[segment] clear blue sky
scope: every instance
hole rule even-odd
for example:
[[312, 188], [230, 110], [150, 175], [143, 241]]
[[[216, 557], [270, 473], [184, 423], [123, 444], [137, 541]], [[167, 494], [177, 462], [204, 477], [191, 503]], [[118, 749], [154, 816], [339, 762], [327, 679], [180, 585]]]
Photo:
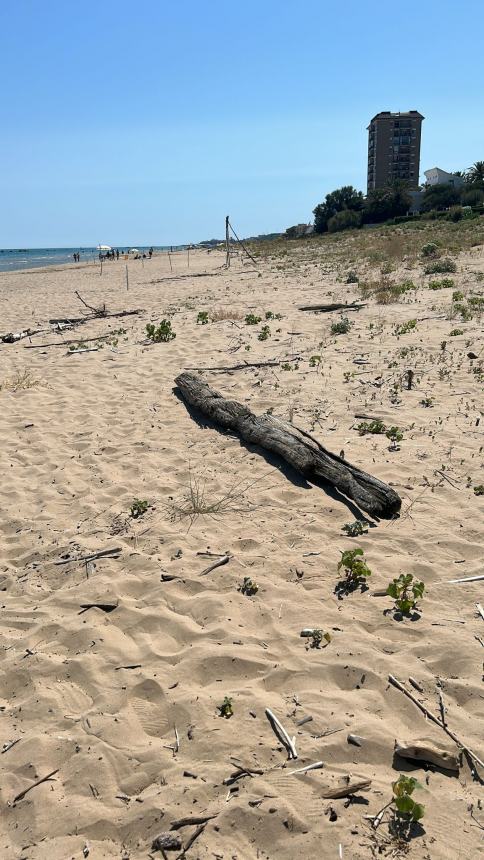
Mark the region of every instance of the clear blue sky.
[[0, 150], [0, 247], [72, 246], [102, 242], [121, 245], [182, 243], [222, 235], [225, 214], [229, 214], [240, 236], [275, 231], [312, 218], [312, 210], [328, 191], [347, 183], [366, 190], [367, 121], [380, 110], [419, 109], [424, 115], [421, 170], [437, 165], [448, 170], [461, 169], [484, 157], [484, 3], [480, 0], [407, 0], [391, 5], [378, 0], [346, 0], [342, 2], [269, 0], [232, 2], [180, 0], [115, 1], [3, 0], [0, 13], [0, 79], [2, 83]]

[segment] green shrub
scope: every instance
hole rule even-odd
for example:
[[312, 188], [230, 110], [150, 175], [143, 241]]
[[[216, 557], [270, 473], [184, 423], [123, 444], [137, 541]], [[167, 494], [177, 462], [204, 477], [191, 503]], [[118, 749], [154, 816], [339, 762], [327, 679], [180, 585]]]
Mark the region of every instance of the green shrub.
[[331, 325], [331, 334], [336, 335], [345, 334], [349, 332], [352, 325], [348, 318], [344, 317], [339, 320], [341, 321], [336, 322]]
[[386, 426], [381, 419], [375, 419], [369, 422], [360, 422], [356, 428], [360, 436], [370, 434], [377, 435], [382, 434], [386, 432]]
[[447, 257], [442, 259], [426, 265], [424, 270], [425, 274], [436, 274], [455, 273], [457, 269], [456, 263], [451, 259]]
[[259, 317], [251, 313], [250, 313], [246, 315], [245, 320], [246, 325], [256, 325], [261, 321], [261, 317]]
[[437, 244], [432, 242], [429, 242], [422, 247], [421, 251], [421, 255], [427, 258], [432, 257], [436, 257], [440, 252], [439, 248]]
[[271, 335], [271, 332], [269, 326], [265, 325], [264, 324], [261, 331], [258, 335], [258, 340], [260, 341], [264, 341], [268, 339]]
[[197, 317], [197, 321], [196, 319], [197, 324], [204, 325], [209, 323], [209, 319], [208, 312], [203, 311], [199, 311]]
[[454, 280], [449, 278], [442, 278], [444, 279], [429, 281], [428, 288], [432, 290], [439, 290], [443, 289], [452, 288], [455, 286]]
[[398, 336], [406, 334], [415, 329], [417, 325], [416, 319], [412, 319], [400, 325], [396, 325], [394, 328], [394, 335]]
[[355, 270], [350, 270], [347, 275], [346, 282], [348, 284], [357, 283], [359, 282], [359, 278]]
[[337, 213], [327, 221], [327, 226], [328, 232], [332, 233], [341, 231], [347, 229], [354, 229], [360, 227], [362, 218], [361, 213], [355, 210], [345, 209]]
[[451, 331], [449, 335], [451, 337], [459, 336], [464, 334], [464, 331], [460, 329], [456, 328]]
[[161, 342], [168, 342], [174, 339], [176, 335], [172, 330], [170, 321], [163, 319], [157, 327], [153, 324], [147, 324], [146, 327], [147, 336], [151, 341], [156, 343]]

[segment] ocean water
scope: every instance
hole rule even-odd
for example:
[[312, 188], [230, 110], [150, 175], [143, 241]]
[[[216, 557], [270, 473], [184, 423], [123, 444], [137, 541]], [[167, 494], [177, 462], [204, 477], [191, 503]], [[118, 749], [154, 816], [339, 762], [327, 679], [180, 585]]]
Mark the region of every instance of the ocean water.
[[[99, 252], [94, 248], [46, 248], [24, 249], [0, 249], [0, 271], [11, 271], [70, 263], [74, 263], [73, 254], [79, 252], [81, 263], [97, 261]], [[136, 245], [128, 247], [136, 247], [141, 251], [148, 251], [148, 247], [153, 247], [155, 251], [160, 250], [169, 250], [171, 246], [148, 246]], [[179, 250], [173, 246], [174, 250]], [[130, 250], [128, 248], [122, 250]]]

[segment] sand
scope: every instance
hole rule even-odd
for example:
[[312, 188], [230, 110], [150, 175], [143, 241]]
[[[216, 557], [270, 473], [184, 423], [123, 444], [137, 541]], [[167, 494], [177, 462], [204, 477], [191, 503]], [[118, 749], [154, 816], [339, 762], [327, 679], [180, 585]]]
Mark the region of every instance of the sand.
[[[484, 758], [482, 675], [484, 624], [474, 605], [482, 598], [482, 583], [448, 584], [447, 579], [483, 574], [482, 501], [472, 488], [483, 483], [482, 384], [467, 353], [483, 354], [480, 320], [448, 321], [449, 291], [416, 290], [396, 305], [369, 304], [353, 315], [350, 334], [332, 337], [329, 326], [339, 315], [301, 313], [298, 304], [356, 298], [359, 290], [311, 261], [290, 267], [262, 259], [258, 268], [236, 259], [229, 273], [220, 269], [223, 256], [198, 252], [173, 256], [171, 273], [166, 255], [130, 265], [129, 292], [125, 289], [124, 263], [74, 266], [0, 275], [1, 331], [48, 327], [48, 318], [81, 315], [75, 289], [92, 305], [106, 304], [110, 311], [143, 307], [139, 316], [93, 321], [74, 331], [32, 337], [34, 345], [126, 329], [97, 351], [68, 355], [65, 346], [28, 349], [29, 340], [0, 345], [1, 539], [2, 638], [0, 700], [0, 746], [18, 741], [0, 756], [1, 860], [48, 860], [158, 857], [151, 842], [178, 818], [214, 815], [185, 856], [229, 860], [395, 856], [385, 821], [375, 834], [366, 819], [391, 799], [391, 785], [401, 772], [417, 777], [423, 787], [413, 795], [427, 807], [420, 831], [410, 843], [409, 857], [472, 859], [482, 855], [482, 788], [464, 758], [458, 775], [393, 758], [394, 740], [427, 739], [456, 753], [454, 742], [387, 681], [392, 673], [437, 715], [439, 682], [452, 731]], [[304, 481], [279, 462], [194, 419], [173, 390], [174, 378], [184, 369], [273, 359], [290, 366], [203, 374], [213, 387], [261, 412], [268, 409], [314, 434], [324, 445], [393, 486], [403, 499], [400, 519], [372, 523], [366, 535], [350, 539], [341, 530], [359, 514], [344, 498]], [[426, 588], [418, 620], [395, 620], [390, 598], [373, 596], [403, 571], [423, 580]], [[361, 546], [372, 572], [369, 588], [338, 599], [334, 592], [341, 551]], [[358, 435], [358, 413], [377, 415], [405, 432], [398, 451], [391, 452], [385, 435]], [[457, 287], [476, 291], [475, 273], [484, 269], [484, 251], [480, 247], [458, 261]], [[269, 707], [296, 740], [299, 758], [291, 763], [265, 717]], [[146, 323], [170, 317], [177, 339], [154, 345], [144, 343]], [[328, 787], [341, 786], [346, 778], [372, 781], [353, 801], [321, 797]], [[299, 634], [303, 627], [321, 628], [333, 637], [327, 648], [309, 648]], [[262, 325], [245, 326], [245, 313], [283, 315], [268, 322], [272, 336], [259, 342]], [[189, 484], [213, 513], [186, 517]], [[197, 312], [216, 309], [235, 317], [197, 326]], [[224, 785], [235, 769], [232, 759], [261, 772]], [[120, 554], [86, 563], [75, 558], [116, 547]], [[147, 500], [150, 508], [136, 520], [129, 516], [133, 499]], [[237, 591], [245, 576], [260, 587], [252, 598]], [[398, 385], [408, 367], [415, 370], [415, 387], [408, 391]], [[417, 318], [417, 328], [397, 338], [394, 325]], [[231, 561], [202, 577], [201, 572], [226, 552]], [[318, 760], [325, 767], [301, 776], [290, 772]], [[218, 709], [226, 696], [232, 700], [233, 716], [224, 720]], [[14, 803], [15, 797], [55, 770], [55, 774]], [[196, 826], [177, 831], [185, 845]], [[361, 748], [348, 743], [348, 733], [363, 737]], [[418, 681], [422, 693], [408, 686], [409, 675]], [[465, 334], [448, 337], [455, 326]]]

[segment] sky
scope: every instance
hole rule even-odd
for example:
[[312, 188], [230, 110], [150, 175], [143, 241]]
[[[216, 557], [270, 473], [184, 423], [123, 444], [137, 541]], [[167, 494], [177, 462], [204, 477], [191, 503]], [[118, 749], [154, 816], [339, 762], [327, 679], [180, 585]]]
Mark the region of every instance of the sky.
[[378, 111], [418, 109], [424, 116], [420, 171], [436, 166], [453, 172], [484, 158], [484, 62], [484, 3], [480, 0], [409, 0], [393, 5], [377, 0], [347, 0], [337, 3], [320, 0], [246, 0], [239, 2], [164, 0], [59, 2], [55, 0], [4, 0], [0, 7], [0, 79], [2, 83], [0, 147], [0, 247], [73, 247], [85, 245], [179, 244], [222, 236], [227, 213], [239, 236], [285, 230], [289, 225], [312, 221], [312, 210], [330, 191], [347, 183], [366, 191], [367, 124]]

